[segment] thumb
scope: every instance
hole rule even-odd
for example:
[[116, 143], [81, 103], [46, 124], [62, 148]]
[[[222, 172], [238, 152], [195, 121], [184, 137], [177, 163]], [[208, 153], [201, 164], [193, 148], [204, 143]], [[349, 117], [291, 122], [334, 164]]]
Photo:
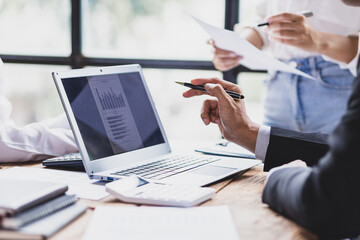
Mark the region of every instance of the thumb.
[[217, 98], [220, 105], [222, 105], [229, 102], [229, 97], [230, 97], [225, 91], [223, 87], [219, 84], [216, 84], [208, 83], [204, 85], [206, 91]]

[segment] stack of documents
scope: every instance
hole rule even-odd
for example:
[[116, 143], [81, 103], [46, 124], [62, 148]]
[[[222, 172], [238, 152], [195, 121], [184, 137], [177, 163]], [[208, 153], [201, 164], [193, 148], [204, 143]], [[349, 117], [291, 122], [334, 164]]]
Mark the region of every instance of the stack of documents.
[[12, 179], [3, 179], [0, 179], [0, 232], [0, 239], [43, 239], [50, 236], [76, 217], [86, 210], [85, 206], [74, 204], [77, 200], [76, 195], [66, 195], [65, 193], [69, 188], [65, 185], [51, 182], [37, 181], [27, 181]]

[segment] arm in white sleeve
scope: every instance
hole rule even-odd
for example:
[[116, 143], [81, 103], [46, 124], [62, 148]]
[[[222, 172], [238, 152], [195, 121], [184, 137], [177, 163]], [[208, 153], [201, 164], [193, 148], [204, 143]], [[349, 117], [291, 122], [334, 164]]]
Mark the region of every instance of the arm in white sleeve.
[[2, 124], [0, 127], [0, 162], [21, 162], [33, 160], [40, 160], [48, 158], [52, 156], [58, 156], [67, 153], [76, 152], [78, 151], [72, 132], [69, 127], [57, 127], [56, 124], [60, 124], [61, 120], [66, 121], [61, 124], [67, 125], [66, 118], [59, 117], [61, 118], [55, 118], [53, 124], [51, 124], [51, 120], [47, 120], [44, 122], [31, 123], [21, 128], [15, 126], [11, 123]]
[[10, 118], [12, 107], [11, 103], [8, 100], [3, 94], [4, 82], [2, 71], [3, 71], [3, 63], [0, 58], [0, 162], [22, 162], [32, 160], [41, 160], [53, 156], [57, 156], [72, 152], [78, 152], [77, 147], [75, 143], [73, 135], [65, 115], [63, 114], [56, 118], [50, 118], [41, 122], [33, 123], [20, 128], [15, 126]]

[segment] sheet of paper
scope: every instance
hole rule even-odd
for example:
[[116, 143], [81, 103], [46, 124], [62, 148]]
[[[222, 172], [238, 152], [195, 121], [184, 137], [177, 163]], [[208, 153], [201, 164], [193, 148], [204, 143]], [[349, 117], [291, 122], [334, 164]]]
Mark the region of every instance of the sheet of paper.
[[311, 79], [315, 79], [313, 77], [301, 71], [278, 60], [266, 54], [260, 50], [255, 47], [243, 38], [236, 33], [225, 29], [218, 28], [214, 26], [208, 24], [192, 16], [195, 21], [209, 34], [219, 48], [235, 52], [244, 57], [241, 61], [241, 64], [250, 69], [255, 70], [278, 70], [292, 73], [306, 77]]
[[207, 143], [199, 144], [195, 149], [195, 151], [202, 152], [208, 154], [218, 155], [225, 156], [235, 157], [250, 158], [255, 159], [255, 155], [251, 152], [244, 148], [234, 143], [227, 141], [221, 141], [223, 142], [213, 143]]
[[95, 180], [90, 180], [86, 173], [72, 171], [68, 171], [48, 169], [41, 168], [21, 167], [15, 167], [7, 169], [0, 171], [0, 182], [2, 178], [12, 179], [35, 180], [40, 180], [52, 182], [63, 183], [68, 185], [69, 189], [67, 193], [72, 194], [76, 194], [80, 198], [94, 200], [99, 200], [109, 195], [105, 190], [104, 184], [100, 183]]
[[239, 240], [232, 218], [231, 214], [227, 206], [184, 208], [148, 207], [125, 207], [103, 206], [98, 206], [95, 210], [90, 222], [83, 236], [82, 240], [115, 239], [122, 239], [141, 240], [145, 239], [168, 240], [182, 240], [186, 239], [207, 240], [217, 240], [221, 239], [234, 240]]

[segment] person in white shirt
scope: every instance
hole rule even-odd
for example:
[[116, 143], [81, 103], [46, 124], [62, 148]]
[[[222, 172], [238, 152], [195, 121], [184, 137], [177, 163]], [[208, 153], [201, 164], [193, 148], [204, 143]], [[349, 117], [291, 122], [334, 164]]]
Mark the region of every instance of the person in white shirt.
[[32, 123], [22, 127], [17, 127], [10, 118], [12, 106], [8, 99], [4, 95], [3, 89], [4, 81], [2, 72], [3, 68], [3, 63], [0, 58], [0, 154], [0, 162], [21, 162], [37, 160], [42, 160], [53, 156], [57, 156], [78, 151], [73, 135], [65, 115], [64, 113], [55, 118], [49, 118], [44, 120], [44, 121]]
[[[251, 24], [241, 23], [239, 34], [259, 49], [267, 50], [275, 57], [294, 66], [314, 77], [315, 81], [301, 76], [279, 71], [269, 73], [269, 77], [266, 81], [266, 94], [264, 98], [264, 124], [304, 132], [317, 132], [330, 133], [339, 121], [346, 109], [346, 105], [352, 88], [353, 79], [356, 74], [356, 63], [358, 52], [358, 33], [360, 29], [360, 9], [345, 5], [339, 1], [330, 0], [261, 0], [257, 5], [257, 17]], [[226, 71], [232, 69], [241, 63], [242, 56], [217, 48], [216, 43], [212, 43], [215, 48], [213, 62], [217, 70]], [[268, 27], [248, 27], [264, 21], [270, 22]], [[307, 18], [301, 15], [302, 11], [312, 11], [314, 16]]]

